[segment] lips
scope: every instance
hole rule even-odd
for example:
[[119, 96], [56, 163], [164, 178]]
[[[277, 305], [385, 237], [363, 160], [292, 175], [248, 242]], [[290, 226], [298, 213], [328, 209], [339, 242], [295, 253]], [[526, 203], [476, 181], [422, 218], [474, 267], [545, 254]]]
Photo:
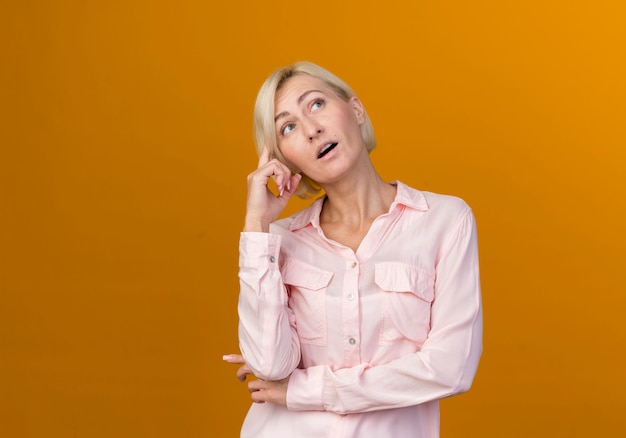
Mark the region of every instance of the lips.
[[317, 158], [319, 159], [326, 155], [329, 152], [334, 149], [337, 145], [337, 143], [328, 143], [324, 145], [323, 145], [318, 154]]

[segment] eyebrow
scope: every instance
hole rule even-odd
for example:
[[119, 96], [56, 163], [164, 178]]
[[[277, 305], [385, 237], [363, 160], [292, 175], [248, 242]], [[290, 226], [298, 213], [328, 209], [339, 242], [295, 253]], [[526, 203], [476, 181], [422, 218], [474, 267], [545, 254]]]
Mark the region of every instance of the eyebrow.
[[[314, 89], [315, 90], [309, 90], [305, 92], [297, 99], [297, 104], [301, 104], [308, 94], [315, 92], [318, 92], [323, 93], [321, 92], [323, 91]], [[284, 111], [279, 114], [275, 116], [275, 122], [280, 118], [289, 115], [288, 111]]]

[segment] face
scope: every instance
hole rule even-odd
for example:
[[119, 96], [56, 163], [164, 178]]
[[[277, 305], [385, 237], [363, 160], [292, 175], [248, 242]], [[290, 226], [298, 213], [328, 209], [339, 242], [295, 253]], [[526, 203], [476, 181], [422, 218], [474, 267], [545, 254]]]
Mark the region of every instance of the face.
[[355, 171], [360, 161], [369, 159], [360, 128], [365, 119], [363, 107], [358, 99], [354, 97], [347, 102], [342, 99], [322, 81], [309, 75], [298, 75], [287, 80], [276, 94], [275, 103], [275, 126], [279, 150], [295, 170], [302, 172], [322, 185], [334, 182], [346, 175], [350, 171]]

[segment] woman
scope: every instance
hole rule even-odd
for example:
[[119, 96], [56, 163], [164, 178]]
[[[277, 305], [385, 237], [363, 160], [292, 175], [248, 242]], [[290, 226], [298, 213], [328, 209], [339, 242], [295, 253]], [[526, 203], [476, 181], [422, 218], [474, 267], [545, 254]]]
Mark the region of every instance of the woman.
[[[247, 382], [253, 402], [242, 428], [241, 437], [286, 437], [430, 438], [439, 436], [439, 399], [469, 390], [481, 354], [482, 320], [475, 222], [470, 208], [459, 198], [418, 191], [398, 182], [387, 183], [378, 176], [368, 153], [376, 146], [372, 127], [363, 105], [348, 86], [333, 74], [309, 62], [300, 62], [274, 72], [260, 89], [255, 108], [255, 132], [260, 155], [258, 168], [249, 175], [245, 224], [240, 240], [240, 263], [239, 336], [242, 355], [226, 355], [225, 361], [244, 364], [237, 373], [242, 382], [249, 373], [259, 378]], [[292, 194], [314, 194], [322, 188], [325, 194], [295, 216], [277, 220]], [[277, 183], [277, 196], [267, 188], [271, 178]]]

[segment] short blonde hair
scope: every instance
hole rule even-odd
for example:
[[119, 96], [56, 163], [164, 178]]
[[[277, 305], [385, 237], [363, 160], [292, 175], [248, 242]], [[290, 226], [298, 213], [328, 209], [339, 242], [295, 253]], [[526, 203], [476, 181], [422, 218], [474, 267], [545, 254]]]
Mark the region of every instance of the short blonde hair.
[[[356, 96], [354, 92], [345, 82], [329, 71], [313, 63], [306, 61], [300, 61], [288, 66], [280, 68], [271, 74], [259, 90], [254, 109], [254, 129], [257, 151], [260, 155], [264, 146], [268, 147], [270, 154], [288, 166], [289, 164], [278, 148], [274, 117], [275, 107], [275, 96], [288, 79], [300, 75], [308, 75], [322, 81], [347, 103], [351, 98]], [[302, 198], [307, 198], [320, 192], [322, 187], [315, 181], [303, 174], [299, 187], [295, 193]], [[360, 126], [362, 137], [368, 152], [376, 148], [376, 141], [372, 124], [366, 111], [364, 110], [365, 121]]]

